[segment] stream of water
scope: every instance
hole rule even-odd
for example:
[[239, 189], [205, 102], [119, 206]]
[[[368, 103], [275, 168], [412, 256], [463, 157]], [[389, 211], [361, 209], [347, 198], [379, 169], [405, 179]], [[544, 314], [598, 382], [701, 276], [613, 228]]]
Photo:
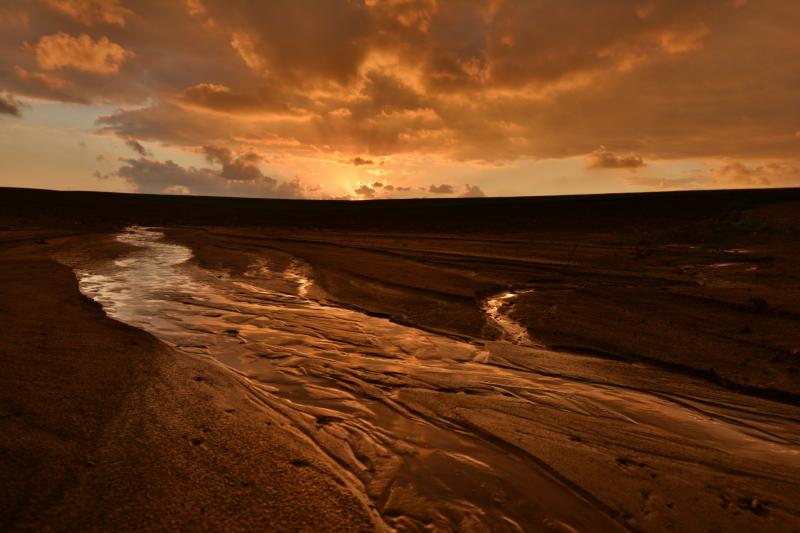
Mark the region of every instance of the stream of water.
[[588, 427], [587, 433], [606, 431], [586, 423], [586, 418], [631, 429], [632, 438], [677, 442], [714, 454], [731, 450], [758, 461], [798, 462], [800, 431], [795, 421], [738, 405], [721, 391], [711, 401], [685, 392], [678, 396], [668, 375], [639, 379], [656, 383], [651, 392], [633, 382], [618, 385], [611, 376], [587, 378], [589, 371], [562, 358], [544, 370], [519, 361], [544, 361], [555, 356], [533, 348], [523, 327], [507, 318], [502, 307], [515, 297], [512, 292], [487, 301], [485, 310], [506, 332], [505, 341], [468, 343], [309, 299], [308, 290], [312, 283], [307, 266], [297, 261], [281, 272], [258, 260], [243, 277], [202, 269], [189, 261], [193, 252], [184, 246], [164, 242], [160, 231], [132, 226], [117, 239], [136, 248], [124, 257], [76, 270], [82, 292], [100, 303], [109, 316], [148, 331], [181, 351], [214, 358], [245, 377], [262, 393], [263, 400], [282, 412], [348, 475], [354, 477], [390, 527], [406, 530], [522, 531], [548, 529], [559, 531], [624, 529], [625, 524], [597, 499], [521, 446], [512, 444], [506, 430], [493, 431], [491, 409], [499, 413], [508, 405], [529, 410], [515, 419], [522, 433], [533, 434], [541, 424], [558, 428]]

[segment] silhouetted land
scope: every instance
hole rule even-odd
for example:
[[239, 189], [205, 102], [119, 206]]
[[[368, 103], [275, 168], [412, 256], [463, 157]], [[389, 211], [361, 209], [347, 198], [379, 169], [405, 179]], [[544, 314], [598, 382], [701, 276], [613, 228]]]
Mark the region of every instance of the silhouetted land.
[[439, 232], [474, 233], [503, 233], [622, 230], [626, 232], [675, 228], [688, 223], [728, 221], [742, 211], [761, 206], [800, 200], [800, 189], [765, 189], [619, 194], [572, 196], [494, 198], [346, 201], [289, 200], [51, 191], [30, 189], [0, 188], [0, 220], [7, 224], [38, 224], [85, 228], [114, 227], [131, 224], [162, 226], [183, 225], [221, 226], [270, 226], [287, 228]]

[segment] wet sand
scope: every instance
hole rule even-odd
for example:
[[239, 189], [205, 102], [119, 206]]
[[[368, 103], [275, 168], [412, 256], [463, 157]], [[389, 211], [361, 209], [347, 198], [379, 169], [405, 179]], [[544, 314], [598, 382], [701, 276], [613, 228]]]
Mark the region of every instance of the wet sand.
[[[643, 230], [633, 237], [620, 227], [531, 232], [427, 231], [328, 229], [174, 224], [160, 230], [126, 229], [134, 212], [91, 225], [6, 220], [0, 250], [0, 318], [9, 334], [2, 343], [3, 435], [14, 435], [2, 449], [3, 505], [2, 523], [25, 527], [118, 529], [163, 526], [172, 529], [355, 529], [568, 530], [727, 531], [800, 529], [800, 410], [797, 399], [797, 244], [791, 233], [798, 209], [790, 200], [749, 207], [747, 216], [767, 220], [770, 232], [737, 234], [722, 246]], [[110, 318], [77, 291], [76, 277], [84, 294], [99, 301]]]
[[[194, 248], [198, 264], [240, 272], [248, 265], [247, 253], [272, 254], [287, 253], [313, 264], [315, 280], [330, 301], [445, 334], [494, 339], [502, 335], [496, 324], [486, 320], [485, 298], [513, 289], [519, 293], [509, 307], [510, 314], [537, 343], [565, 352], [591, 354], [619, 360], [643, 361], [756, 395], [795, 402], [800, 400], [800, 243], [796, 228], [800, 227], [800, 202], [782, 206], [794, 218], [774, 224], [779, 230], [765, 239], [739, 238], [718, 248], [697, 243], [633, 244], [624, 242], [625, 233], [570, 232], [505, 235], [444, 235], [231, 228], [167, 231], [171, 237]], [[768, 221], [775, 213], [761, 215]]]
[[[251, 391], [223, 367], [176, 352], [150, 335], [106, 317], [99, 305], [81, 296], [73, 271], [36, 251], [48, 245], [35, 245], [0, 255], [0, 320], [4, 326], [0, 344], [0, 434], [0, 522], [3, 530], [111, 531], [132, 530], [244, 530], [373, 531], [377, 522], [367, 504], [305, 438], [294, 431], [285, 417], [253, 401]], [[102, 239], [91, 242], [92, 249], [102, 249]]]
[[[440, 298], [439, 304], [450, 311], [453, 320], [443, 324], [419, 304], [418, 287], [391, 285], [397, 298], [419, 312], [426, 330], [451, 339], [470, 339], [480, 353], [458, 357], [456, 348], [449, 348], [449, 364], [438, 365], [415, 360], [410, 368], [394, 363], [387, 368], [367, 364], [368, 372], [347, 369], [345, 383], [366, 383], [431, 423], [450, 426], [484, 441], [510, 447], [508, 453], [522, 453], [528, 463], [552, 474], [568, 492], [582, 496], [588, 504], [614, 518], [620, 526], [638, 529], [735, 530], [770, 523], [790, 530], [798, 524], [798, 510], [793, 502], [798, 490], [798, 407], [738, 394], [741, 386], [706, 378], [699, 368], [675, 368], [667, 360], [645, 365], [646, 359], [599, 352], [600, 356], [589, 355], [588, 350], [542, 349], [541, 329], [527, 328], [525, 337], [518, 332], [525, 319], [518, 311], [525, 298], [536, 297], [537, 290], [522, 289], [492, 293], [500, 276], [471, 277], [472, 284], [484, 283], [471, 300], [463, 298], [470, 313], [482, 313], [480, 329], [471, 331], [467, 321], [458, 322], [458, 309], [451, 299]], [[442, 267], [432, 261], [418, 262], [420, 252], [398, 244], [410, 244], [410, 236], [318, 235], [315, 243], [307, 236], [255, 235], [249, 231], [212, 229], [198, 234], [188, 230], [167, 232], [173, 240], [196, 243], [197, 249], [213, 248], [195, 256], [196, 263], [225, 267], [235, 276], [237, 265], [253, 264], [241, 255], [268, 257], [279, 270], [281, 254], [288, 251], [309, 261], [321, 287], [311, 291], [320, 302], [388, 306], [370, 309], [376, 316], [392, 316], [391, 298], [352, 297], [363, 278], [350, 274], [351, 284], [332, 285], [320, 265], [337, 265], [336, 280], [359, 268], [374, 273], [367, 285], [373, 295], [389, 284], [378, 276], [424, 283], [441, 290], [469, 290], [467, 270], [453, 268], [453, 258]], [[458, 261], [473, 265], [468, 259], [501, 264], [485, 238], [480, 242], [480, 257], [466, 255], [464, 242], [453, 236], [425, 252], [440, 259], [454, 243], [460, 247]], [[313, 361], [286, 363], [313, 375]], [[512, 470], [506, 470], [505, 479], [531, 479], [531, 475]], [[226, 254], [214, 250], [237, 249], [237, 260], [225, 263]], [[793, 325], [783, 333], [788, 343], [795, 339]], [[401, 325], [412, 322], [407, 315], [392, 317]], [[775, 396], [791, 399], [791, 393], [780, 389]], [[434, 273], [415, 277], [414, 268]], [[419, 247], [426, 239], [415, 235], [413, 242]], [[760, 396], [772, 397], [774, 392], [762, 388]], [[530, 530], [535, 522], [524, 522], [521, 529]], [[492, 323], [493, 312], [505, 317]], [[325, 263], [321, 250], [331, 250]], [[388, 269], [389, 260], [402, 271]], [[366, 394], [356, 386], [357, 397]]]

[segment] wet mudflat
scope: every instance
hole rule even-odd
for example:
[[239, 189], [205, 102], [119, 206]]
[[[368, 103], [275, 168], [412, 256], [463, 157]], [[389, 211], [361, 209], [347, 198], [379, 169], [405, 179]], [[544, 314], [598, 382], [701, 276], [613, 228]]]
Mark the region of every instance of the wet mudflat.
[[800, 507], [796, 496], [800, 482], [800, 408], [735, 394], [692, 379], [638, 365], [556, 353], [539, 348], [508, 315], [516, 295], [504, 293], [485, 301], [486, 319], [496, 322], [506, 333], [500, 342], [457, 340], [324, 303], [309, 296], [312, 279], [310, 267], [296, 260], [278, 268], [261, 258], [241, 276], [195, 266], [190, 248], [165, 242], [158, 230], [131, 227], [117, 237], [134, 251], [113, 261], [99, 261], [77, 270], [82, 292], [102, 304], [109, 316], [148, 331], [181, 351], [213, 357], [244, 377], [253, 399], [280, 411], [295, 430], [310, 437], [372, 501], [388, 526], [400, 529], [525, 530], [607, 530], [661, 526], [692, 527], [712, 522], [727, 530], [756, 519], [788, 529], [799, 525]]

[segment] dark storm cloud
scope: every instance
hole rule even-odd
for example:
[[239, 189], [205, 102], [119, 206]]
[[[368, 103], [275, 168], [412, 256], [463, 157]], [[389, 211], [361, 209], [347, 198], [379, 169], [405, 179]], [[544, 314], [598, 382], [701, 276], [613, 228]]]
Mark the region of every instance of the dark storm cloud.
[[373, 188], [366, 184], [362, 184], [354, 190], [354, 194], [358, 197], [364, 199], [372, 199], [376, 197], [377, 191]]
[[200, 83], [187, 88], [178, 96], [178, 100], [191, 104], [214, 110], [228, 112], [244, 112], [256, 110], [261, 107], [261, 102], [255, 97], [239, 93], [232, 92], [230, 88], [222, 84], [204, 83]]
[[221, 176], [228, 180], [244, 181], [270, 179], [265, 177], [257, 165], [261, 162], [261, 157], [257, 154], [253, 152], [248, 152], [238, 155], [234, 155], [229, 148], [214, 146], [204, 146], [203, 150], [208, 161], [222, 165]]
[[187, 88], [176, 97], [174, 101], [190, 106], [194, 106], [224, 113], [238, 114], [255, 113], [265, 113], [289, 115], [303, 113], [303, 108], [311, 105], [310, 100], [296, 92], [292, 92], [283, 87], [262, 80], [257, 90], [235, 91], [223, 84], [205, 83], [200, 83]]
[[126, 139], [125, 144], [131, 149], [138, 154], [143, 157], [150, 155], [149, 151], [144, 147], [141, 143], [134, 139]]
[[256, 197], [285, 198], [297, 198], [303, 196], [303, 189], [298, 181], [279, 182], [273, 178], [261, 175], [260, 177], [246, 180], [233, 180], [225, 178], [220, 171], [207, 168], [183, 167], [169, 160], [164, 162], [144, 158], [124, 160], [124, 165], [116, 171], [116, 175], [126, 180], [141, 193], [164, 193]]
[[412, 191], [412, 187], [406, 186], [397, 186], [390, 183], [380, 182], [375, 182], [371, 184], [360, 184], [352, 191], [352, 196], [359, 199], [374, 199], [409, 198], [408, 191]]
[[373, 165], [374, 161], [370, 159], [366, 159], [359, 156], [357, 156], [350, 161], [352, 165], [356, 166]]

